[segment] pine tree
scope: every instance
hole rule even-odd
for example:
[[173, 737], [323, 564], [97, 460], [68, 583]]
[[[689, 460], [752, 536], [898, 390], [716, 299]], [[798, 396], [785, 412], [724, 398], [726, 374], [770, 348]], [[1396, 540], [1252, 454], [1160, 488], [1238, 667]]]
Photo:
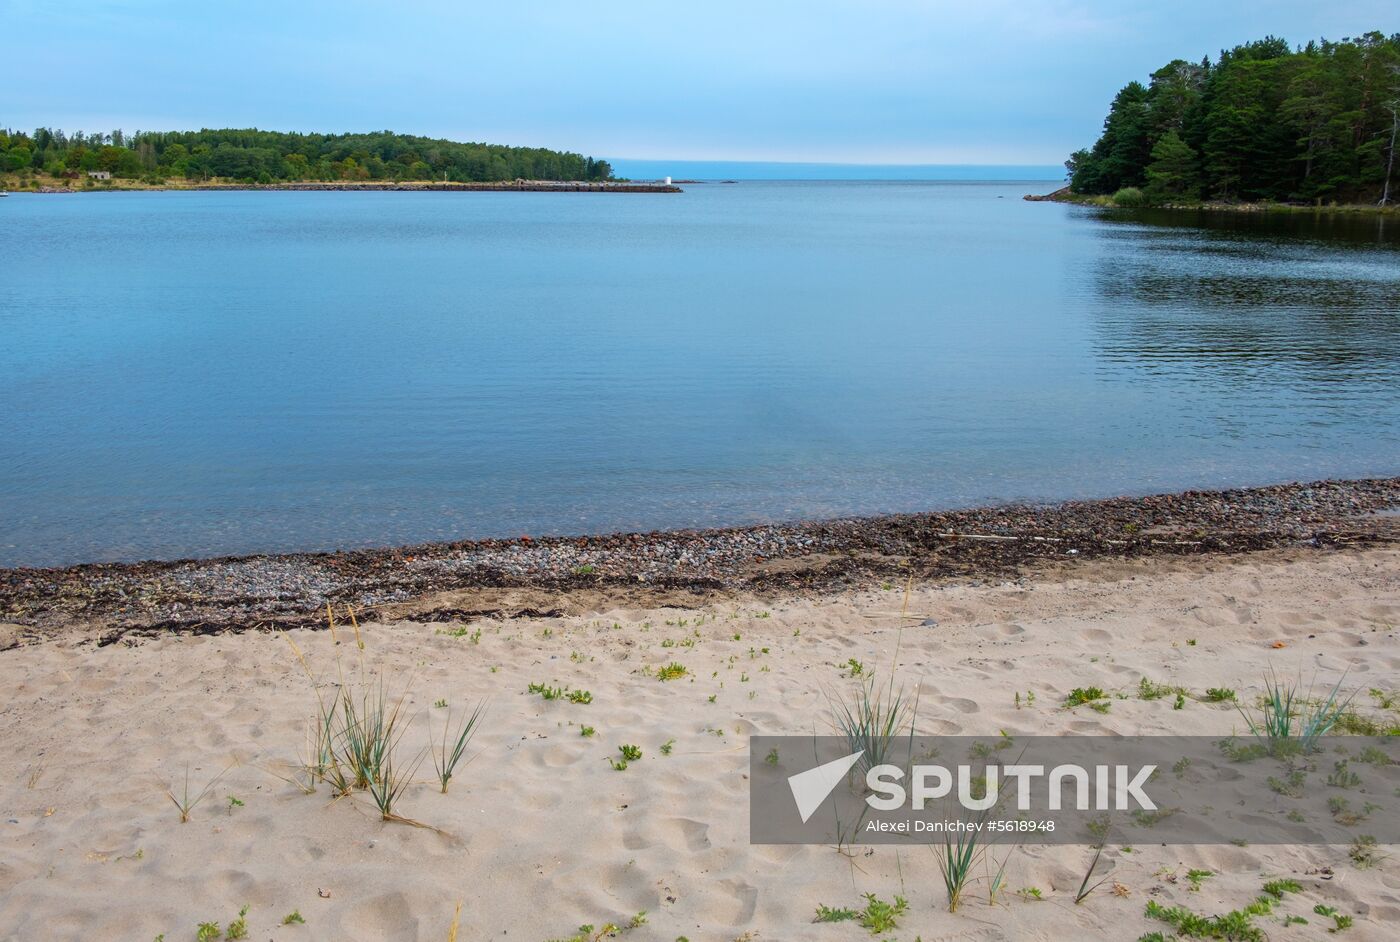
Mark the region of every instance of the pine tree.
[[1196, 151], [1184, 142], [1176, 130], [1170, 130], [1158, 140], [1151, 153], [1153, 159], [1146, 169], [1148, 198], [1155, 202], [1189, 200], [1198, 199], [1200, 190]]

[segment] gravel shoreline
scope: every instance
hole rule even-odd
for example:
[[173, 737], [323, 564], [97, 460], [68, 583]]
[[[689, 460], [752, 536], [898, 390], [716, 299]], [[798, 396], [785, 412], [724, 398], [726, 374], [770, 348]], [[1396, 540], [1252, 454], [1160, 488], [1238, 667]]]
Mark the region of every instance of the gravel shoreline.
[[1393, 541], [1400, 535], [1400, 518], [1382, 514], [1400, 506], [1400, 478], [1378, 478], [1065, 502], [715, 529], [580, 537], [468, 541], [374, 550], [120, 564], [91, 564], [58, 569], [0, 569], [0, 649], [44, 639], [67, 627], [93, 628], [102, 643], [172, 630], [206, 633], [270, 626], [325, 624], [325, 605], [354, 606], [359, 619], [398, 618], [437, 621], [472, 617], [549, 614], [551, 607], [464, 608], [443, 604], [442, 594], [467, 590], [534, 590], [615, 597], [798, 591], [836, 591], [875, 578], [977, 578], [1016, 575], [1035, 565], [1095, 558], [1242, 552], [1294, 545], [1319, 547]]

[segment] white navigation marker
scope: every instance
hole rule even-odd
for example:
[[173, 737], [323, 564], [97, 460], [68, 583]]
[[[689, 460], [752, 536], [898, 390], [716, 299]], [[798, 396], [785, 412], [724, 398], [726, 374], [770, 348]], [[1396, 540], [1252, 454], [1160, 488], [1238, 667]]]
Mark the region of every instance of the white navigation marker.
[[802, 823], [806, 823], [864, 753], [862, 750], [789, 777], [788, 782], [800, 815]]

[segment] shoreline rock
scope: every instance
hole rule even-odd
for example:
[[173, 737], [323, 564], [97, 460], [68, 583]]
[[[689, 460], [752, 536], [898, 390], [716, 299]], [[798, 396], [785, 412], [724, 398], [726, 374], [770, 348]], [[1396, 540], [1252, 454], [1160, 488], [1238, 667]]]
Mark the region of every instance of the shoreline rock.
[[[736, 592], [835, 591], [875, 579], [1010, 578], [1036, 565], [1101, 558], [1234, 553], [1288, 546], [1325, 547], [1393, 541], [1400, 537], [1400, 516], [1377, 515], [1400, 505], [1400, 477], [1174, 493], [1039, 505], [1016, 504], [949, 511], [684, 531], [466, 541], [377, 549], [153, 562], [88, 564], [54, 569], [0, 569], [0, 620], [42, 634], [69, 624], [100, 624], [105, 640], [172, 631], [207, 633], [271, 626], [324, 625], [326, 604], [353, 605], [360, 617], [435, 618], [509, 609], [501, 591], [529, 594], [580, 592], [619, 598], [714, 595]], [[422, 600], [465, 589], [498, 599], [446, 608]], [[529, 604], [549, 607], [559, 600], [545, 597]]]

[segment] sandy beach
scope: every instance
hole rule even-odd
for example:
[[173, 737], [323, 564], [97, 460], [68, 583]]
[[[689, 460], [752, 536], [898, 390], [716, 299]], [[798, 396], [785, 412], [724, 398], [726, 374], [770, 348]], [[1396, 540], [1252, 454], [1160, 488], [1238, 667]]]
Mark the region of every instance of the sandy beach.
[[[586, 924], [630, 940], [951, 939], [1131, 939], [1172, 928], [1144, 915], [1149, 900], [1210, 916], [1246, 906], [1268, 879], [1294, 878], [1302, 889], [1253, 922], [1271, 938], [1331, 939], [1318, 904], [1353, 918], [1344, 939], [1389, 939], [1400, 913], [1400, 884], [1385, 846], [1363, 867], [1341, 846], [1108, 846], [1100, 866], [1112, 880], [1079, 906], [1072, 901], [1091, 853], [1087, 846], [1021, 847], [1008, 864], [1005, 893], [991, 906], [983, 889], [951, 915], [929, 849], [751, 846], [748, 833], [747, 735], [829, 732], [828, 694], [850, 687], [850, 661], [920, 691], [919, 730], [943, 734], [1184, 733], [1227, 736], [1243, 725], [1232, 704], [1204, 702], [1206, 688], [1230, 688], [1249, 703], [1268, 669], [1357, 689], [1352, 709], [1382, 727], [1394, 727], [1400, 682], [1400, 551], [1379, 535], [1363, 546], [1300, 541], [1251, 552], [1056, 560], [1007, 573], [955, 573], [903, 581], [851, 572], [843, 586], [637, 596], [631, 605], [556, 589], [512, 590], [468, 587], [433, 596], [434, 620], [392, 618], [383, 610], [350, 626], [339, 604], [334, 634], [323, 623], [239, 631], [135, 633], [104, 645], [94, 622], [64, 619], [8, 627], [14, 647], [0, 653], [0, 734], [8, 747], [0, 757], [0, 939], [194, 939], [200, 923], [245, 925], [249, 939], [448, 939], [456, 918], [458, 939], [571, 939]], [[488, 713], [445, 795], [424, 760], [399, 804], [401, 814], [430, 828], [384, 821], [363, 791], [337, 800], [325, 782], [309, 795], [294, 785], [319, 697], [341, 685], [370, 691], [381, 685], [404, 700], [404, 755], [419, 754], [449, 719], [485, 700]], [[909, 900], [896, 929], [874, 935], [854, 922], [814, 924], [817, 906], [862, 908], [865, 894]], [[1120, 696], [1106, 712], [1064, 706], [1069, 690], [1092, 684]], [[185, 824], [166, 791], [182, 794], [187, 768], [192, 793], [219, 777]], [[1137, 696], [1141, 679], [1187, 688], [1184, 706]], [[588, 702], [542, 698], [530, 685], [589, 692]], [[623, 744], [642, 750], [624, 771], [612, 767]], [[656, 672], [674, 661], [685, 675], [660, 683]], [[1195, 891], [1184, 874], [1212, 871]], [[1289, 913], [1310, 920], [1283, 928]]]

